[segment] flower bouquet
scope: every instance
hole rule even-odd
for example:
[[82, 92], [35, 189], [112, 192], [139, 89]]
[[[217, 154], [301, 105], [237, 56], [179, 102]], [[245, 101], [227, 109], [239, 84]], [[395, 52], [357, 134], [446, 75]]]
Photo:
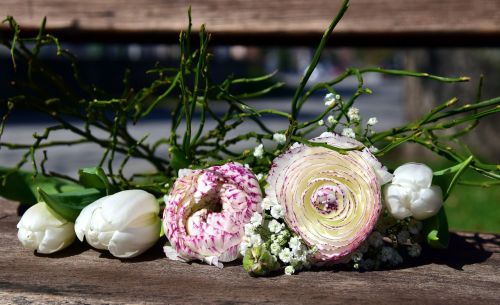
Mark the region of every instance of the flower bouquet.
[[[283, 84], [273, 82], [273, 74], [252, 78], [229, 77], [216, 83], [210, 77], [209, 34], [201, 26], [198, 44], [191, 41], [191, 14], [187, 31], [180, 33], [180, 59], [178, 67], [156, 66], [147, 72], [156, 78], [148, 87], [132, 88], [125, 74], [123, 94], [113, 96], [81, 80], [76, 57], [62, 47], [56, 37], [46, 33], [44, 19], [37, 37], [24, 37], [14, 18], [6, 18], [13, 34], [2, 42], [10, 50], [15, 74], [27, 75], [29, 81], [12, 81], [13, 94], [0, 101], [3, 113], [0, 128], [0, 137], [12, 113], [21, 108], [33, 109], [50, 118], [52, 123], [28, 145], [0, 141], [0, 148], [26, 151], [15, 167], [0, 167], [0, 195], [30, 206], [18, 224], [18, 238], [25, 248], [46, 254], [62, 250], [77, 239], [120, 258], [139, 256], [162, 238], [166, 259], [185, 262], [198, 261], [222, 268], [224, 263], [240, 260], [249, 275], [292, 274], [308, 268], [340, 264], [358, 270], [390, 268], [419, 255], [425, 249], [447, 247], [449, 235], [444, 203], [467, 169], [475, 170], [489, 180], [482, 184], [496, 184], [500, 177], [500, 166], [482, 162], [459, 144], [460, 137], [471, 131], [480, 119], [500, 112], [500, 97], [482, 101], [480, 84], [476, 100], [461, 106], [455, 97], [434, 108], [420, 119], [397, 128], [376, 132], [373, 127], [379, 121], [374, 117], [363, 118], [355, 104], [359, 96], [372, 94], [363, 81], [367, 73], [423, 78], [446, 83], [469, 81], [467, 77], [444, 77], [410, 71], [375, 68], [349, 68], [333, 80], [305, 87], [333, 30], [348, 8], [346, 0], [323, 36], [309, 66], [290, 101], [290, 112], [256, 108], [243, 100], [264, 95]], [[94, 167], [77, 169], [77, 178], [46, 170], [47, 148], [77, 145], [95, 142], [102, 150], [101, 161]], [[426, 165], [410, 162], [389, 170], [378, 159], [405, 143], [416, 143], [452, 162], [452, 167], [433, 170]], [[136, 139], [129, 131], [130, 126], [149, 116], [162, 103], [172, 109], [170, 135], [153, 142], [148, 141], [148, 134]], [[74, 78], [64, 79], [37, 57], [42, 49], [54, 47], [58, 55], [66, 59]], [[324, 109], [310, 120], [302, 121], [298, 115], [313, 94], [324, 94]], [[144, 160], [154, 167], [154, 171], [125, 175], [125, 167], [136, 160]], [[359, 85], [351, 96], [341, 96], [335, 88], [348, 77], [354, 77]], [[270, 119], [287, 121], [287, 129], [271, 130], [266, 122]], [[52, 140], [52, 134], [61, 130], [70, 131], [76, 138], [65, 140]], [[243, 123], [254, 123], [258, 131], [244, 130]], [[31, 172], [22, 169], [28, 162], [33, 166]], [[217, 123], [209, 129], [208, 119]]]

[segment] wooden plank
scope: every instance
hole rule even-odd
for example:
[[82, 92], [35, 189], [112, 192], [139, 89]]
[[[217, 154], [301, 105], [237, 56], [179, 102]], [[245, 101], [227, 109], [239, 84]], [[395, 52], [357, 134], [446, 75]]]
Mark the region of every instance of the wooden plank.
[[[14, 16], [26, 31], [35, 32], [44, 16], [48, 16], [48, 28], [65, 39], [74, 40], [175, 42], [181, 29], [185, 29], [187, 22], [187, 8], [191, 4], [195, 30], [204, 22], [214, 35], [216, 43], [258, 44], [304, 44], [315, 43], [337, 12], [342, 0], [281, 0], [277, 1], [259, 0], [143, 0], [139, 2], [134, 0], [2, 0], [0, 14]], [[418, 0], [355, 0], [350, 4], [350, 8], [338, 27], [333, 44], [352, 45], [493, 45], [500, 45], [500, 0]]]
[[163, 256], [160, 243], [142, 256], [131, 260], [120, 260], [112, 257], [108, 254], [91, 249], [85, 244], [77, 243], [57, 254], [47, 256], [36, 255], [22, 248], [16, 237], [16, 224], [19, 218], [15, 214], [16, 207], [14, 203], [0, 202], [0, 298], [2, 304], [28, 304], [32, 302], [48, 304], [120, 304], [127, 303], [140, 304], [144, 303], [153, 304], [256, 304], [260, 303], [279, 304], [343, 304], [347, 303], [366, 304], [500, 304], [500, 252], [500, 235], [463, 233], [452, 235], [451, 249], [432, 253], [433, 258], [423, 257], [409, 265], [394, 270], [359, 273], [334, 269], [303, 272], [294, 276], [283, 276], [268, 278], [250, 278], [238, 262], [222, 269], [194, 263], [190, 264], [169, 261]]

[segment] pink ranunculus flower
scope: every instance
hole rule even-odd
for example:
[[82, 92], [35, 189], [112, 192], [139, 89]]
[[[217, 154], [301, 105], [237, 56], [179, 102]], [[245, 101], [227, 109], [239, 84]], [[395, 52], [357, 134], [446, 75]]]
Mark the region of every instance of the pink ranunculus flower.
[[165, 201], [166, 205], [163, 217], [164, 232], [172, 245], [164, 247], [167, 258], [184, 261], [199, 260], [223, 268], [222, 262], [229, 262], [238, 258], [239, 253], [238, 249], [244, 234], [244, 225], [248, 223], [254, 212], [262, 212], [260, 205], [262, 196], [258, 181], [252, 171], [237, 163], [231, 162], [221, 166], [215, 166], [202, 170], [183, 170]]

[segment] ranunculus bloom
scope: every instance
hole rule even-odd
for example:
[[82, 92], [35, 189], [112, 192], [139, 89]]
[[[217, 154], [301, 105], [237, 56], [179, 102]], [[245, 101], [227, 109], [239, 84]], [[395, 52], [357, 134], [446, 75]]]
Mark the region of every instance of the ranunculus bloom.
[[350, 150], [345, 155], [329, 148], [308, 146], [301, 144], [294, 144], [290, 149], [274, 160], [268, 179], [269, 186], [266, 190], [266, 195], [276, 200], [285, 211], [284, 218], [289, 228], [301, 237], [308, 246], [318, 248], [313, 260], [318, 264], [326, 264], [339, 262], [348, 257], [368, 236], [376, 224], [381, 208], [380, 185], [391, 176], [369, 151], [359, 142], [354, 139], [330, 133], [325, 133], [310, 141], [326, 143], [331, 146], [344, 149], [358, 148], [358, 150]]
[[66, 220], [51, 209], [44, 203], [44, 202], [40, 202], [32, 206], [26, 211], [17, 225], [18, 231], [18, 238], [26, 249], [35, 250], [39, 253], [46, 254], [54, 253], [70, 245], [75, 239], [74, 224]]
[[414, 163], [407, 163], [397, 168], [394, 173], [394, 177], [391, 184], [386, 185], [385, 190], [385, 203], [388, 209], [393, 216], [398, 219], [403, 219], [412, 215], [415, 219], [422, 220], [437, 214], [443, 203], [442, 192], [438, 186], [431, 185], [433, 176], [432, 170], [424, 164]]
[[168, 258], [181, 261], [201, 260], [207, 263], [222, 267], [221, 262], [227, 262], [235, 260], [239, 254], [238, 249], [244, 234], [244, 225], [248, 223], [254, 212], [261, 212], [260, 203], [262, 196], [258, 182], [254, 174], [248, 169], [237, 163], [228, 163], [221, 166], [215, 166], [202, 170], [194, 170], [187, 172], [177, 179], [169, 195], [164, 212], [163, 221], [165, 232], [171, 244], [164, 249]]
[[160, 236], [160, 229], [161, 222], [159, 216], [159, 205], [153, 195], [141, 190], [127, 190], [108, 196], [102, 198], [84, 208], [75, 222], [75, 229], [77, 236], [81, 241], [85, 238], [92, 247], [103, 250], [107, 250], [116, 257], [125, 258], [133, 257], [139, 255], [154, 245]]

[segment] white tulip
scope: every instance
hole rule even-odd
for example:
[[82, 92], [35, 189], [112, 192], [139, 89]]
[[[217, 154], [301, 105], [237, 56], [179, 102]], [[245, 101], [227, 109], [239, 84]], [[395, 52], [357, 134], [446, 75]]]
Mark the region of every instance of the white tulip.
[[428, 218], [436, 214], [441, 207], [443, 202], [441, 189], [437, 186], [431, 185], [433, 176], [432, 171], [429, 167], [423, 164], [415, 163], [407, 163], [397, 168], [394, 173], [394, 177], [391, 184], [385, 186], [385, 203], [390, 213], [397, 219], [401, 219], [412, 216], [416, 219], [421, 220]]
[[31, 250], [35, 250], [39, 253], [48, 254], [56, 252], [70, 245], [75, 239], [74, 224], [66, 220], [51, 209], [43, 202], [39, 202], [28, 209], [24, 214], [17, 225], [18, 231], [18, 238], [24, 247]]
[[134, 257], [144, 252], [156, 243], [160, 236], [160, 229], [159, 206], [154, 196], [142, 190], [127, 190], [108, 196], [102, 198], [84, 208], [75, 222], [75, 231], [78, 239], [83, 241], [84, 237], [92, 247], [103, 250], [107, 250], [116, 257], [125, 258]]

